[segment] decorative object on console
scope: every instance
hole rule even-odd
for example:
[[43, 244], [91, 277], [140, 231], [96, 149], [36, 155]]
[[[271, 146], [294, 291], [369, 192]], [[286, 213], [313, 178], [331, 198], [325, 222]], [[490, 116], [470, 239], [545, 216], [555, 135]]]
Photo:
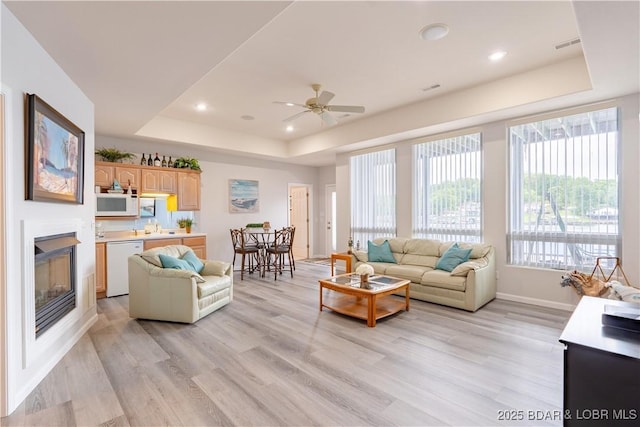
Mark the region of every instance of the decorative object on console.
[[26, 200], [49, 201], [83, 204], [84, 166], [84, 132], [74, 124], [37, 96], [33, 94], [27, 94], [26, 167]]
[[120, 162], [126, 159], [132, 159], [136, 157], [134, 154], [127, 152], [123, 152], [115, 148], [101, 148], [95, 150], [95, 154], [100, 156], [104, 161], [109, 162]]

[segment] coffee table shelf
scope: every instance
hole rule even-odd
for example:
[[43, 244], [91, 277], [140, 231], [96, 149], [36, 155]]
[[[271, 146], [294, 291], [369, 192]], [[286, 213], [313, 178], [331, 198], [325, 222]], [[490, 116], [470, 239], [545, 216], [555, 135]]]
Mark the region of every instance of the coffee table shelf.
[[[376, 277], [371, 279], [371, 287], [361, 287], [359, 281], [353, 279], [353, 275], [346, 274], [331, 277], [320, 281], [320, 312], [325, 307], [335, 312], [356, 318], [366, 320], [369, 327], [375, 327], [377, 320], [391, 315], [403, 310], [409, 311], [409, 281], [387, 276], [376, 276], [380, 282], [376, 282]], [[391, 298], [391, 294], [405, 290], [405, 299]], [[325, 298], [322, 293], [326, 290], [333, 291]]]

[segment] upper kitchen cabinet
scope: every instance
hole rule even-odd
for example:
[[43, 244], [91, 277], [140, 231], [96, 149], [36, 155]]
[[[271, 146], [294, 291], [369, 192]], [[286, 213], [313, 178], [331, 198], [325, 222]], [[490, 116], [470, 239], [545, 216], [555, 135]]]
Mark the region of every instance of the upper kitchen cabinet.
[[178, 172], [167, 170], [142, 169], [141, 173], [142, 179], [141, 193], [164, 193], [173, 194], [177, 193], [178, 188], [177, 183], [177, 178]]
[[128, 189], [129, 185], [133, 188], [139, 188], [140, 184], [140, 168], [134, 165], [117, 165], [113, 163], [100, 163], [96, 162], [95, 169], [95, 185], [98, 185], [103, 188], [111, 188], [115, 179], [117, 179], [123, 189]]
[[95, 183], [104, 189], [112, 187], [114, 179], [118, 180], [123, 189], [127, 189], [130, 185], [137, 190], [138, 195], [146, 193], [176, 194], [178, 202], [177, 210], [184, 211], [200, 210], [200, 170], [163, 168], [103, 162], [95, 162]]
[[178, 207], [178, 211], [191, 211], [200, 210], [200, 172], [193, 171], [185, 172], [187, 171], [178, 173], [178, 193], [177, 191]]

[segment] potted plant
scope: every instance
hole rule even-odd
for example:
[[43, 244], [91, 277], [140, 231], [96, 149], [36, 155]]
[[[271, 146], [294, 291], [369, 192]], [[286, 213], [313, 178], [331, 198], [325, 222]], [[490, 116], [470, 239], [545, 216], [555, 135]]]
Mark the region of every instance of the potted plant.
[[201, 169], [198, 160], [194, 158], [184, 157], [180, 157], [175, 160], [174, 165], [175, 168], [191, 168], [189, 169], [200, 171]]
[[181, 218], [177, 220], [177, 223], [180, 229], [184, 228], [186, 229], [186, 233], [191, 233], [191, 228], [193, 224], [193, 219], [184, 217], [186, 218]]
[[135, 155], [131, 153], [121, 151], [115, 148], [100, 148], [95, 151], [95, 154], [100, 156], [104, 161], [111, 162], [120, 162], [125, 159], [130, 159], [135, 158]]

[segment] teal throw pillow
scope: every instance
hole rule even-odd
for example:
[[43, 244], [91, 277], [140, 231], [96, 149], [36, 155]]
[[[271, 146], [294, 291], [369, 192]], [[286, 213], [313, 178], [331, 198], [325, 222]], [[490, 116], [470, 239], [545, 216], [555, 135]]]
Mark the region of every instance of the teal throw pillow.
[[163, 268], [170, 268], [182, 270], [189, 270], [194, 271], [192, 266], [185, 260], [177, 258], [163, 254], [158, 254]]
[[467, 249], [463, 249], [458, 246], [458, 243], [454, 243], [442, 256], [436, 264], [435, 268], [441, 270], [451, 272], [455, 267], [464, 262], [468, 261], [470, 255], [472, 250], [471, 248]]
[[377, 245], [370, 241], [368, 241], [368, 262], [378, 262], [397, 263], [391, 251], [390, 245], [387, 239], [381, 245]]
[[204, 263], [191, 251], [187, 251], [181, 258], [182, 260], [187, 261], [195, 272], [199, 273], [203, 270], [204, 266]]

